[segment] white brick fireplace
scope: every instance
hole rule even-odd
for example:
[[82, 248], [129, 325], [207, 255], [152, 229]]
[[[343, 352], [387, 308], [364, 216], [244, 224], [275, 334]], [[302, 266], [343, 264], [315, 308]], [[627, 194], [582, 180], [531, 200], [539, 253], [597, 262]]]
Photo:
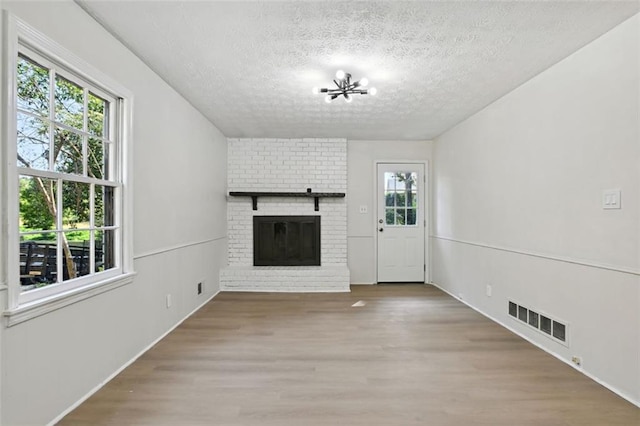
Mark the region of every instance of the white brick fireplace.
[[[346, 198], [319, 198], [319, 211], [314, 210], [314, 198], [258, 197], [257, 210], [253, 210], [251, 197], [229, 196], [227, 209], [228, 223], [228, 266], [220, 271], [220, 289], [230, 291], [334, 292], [348, 292], [350, 279], [347, 263], [347, 221]], [[315, 193], [347, 193], [347, 154], [346, 139], [306, 139], [228, 139], [228, 191], [249, 192], [253, 191], [270, 192], [306, 192], [309, 188]], [[321, 243], [320, 266], [253, 266], [253, 216], [272, 216], [276, 215], [309, 216], [319, 215], [321, 223]]]

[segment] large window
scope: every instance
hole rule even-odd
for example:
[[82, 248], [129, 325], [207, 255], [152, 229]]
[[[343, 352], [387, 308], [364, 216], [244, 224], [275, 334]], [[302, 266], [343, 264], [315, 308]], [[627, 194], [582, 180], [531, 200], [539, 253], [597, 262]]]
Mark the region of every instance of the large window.
[[[123, 230], [127, 208], [124, 187], [127, 155], [124, 151], [125, 97], [111, 90], [114, 84], [105, 84], [93, 69], [69, 54], [70, 62], [64, 56], [65, 50], [40, 36], [29, 38], [35, 32], [17, 21], [15, 44], [11, 52], [9, 78], [13, 86], [11, 98], [15, 107], [9, 116], [15, 131], [14, 146], [4, 151], [5, 155], [15, 155], [15, 166], [5, 171], [9, 180], [16, 184], [17, 190], [7, 190], [7, 209], [16, 213], [8, 225], [16, 230], [17, 241], [9, 241], [8, 248], [19, 251], [16, 256], [8, 256], [8, 281], [14, 296], [9, 308], [19, 308], [20, 304], [41, 300], [76, 289], [107, 282], [127, 274], [126, 244], [128, 239]], [[24, 30], [24, 36], [20, 38], [20, 28]]]

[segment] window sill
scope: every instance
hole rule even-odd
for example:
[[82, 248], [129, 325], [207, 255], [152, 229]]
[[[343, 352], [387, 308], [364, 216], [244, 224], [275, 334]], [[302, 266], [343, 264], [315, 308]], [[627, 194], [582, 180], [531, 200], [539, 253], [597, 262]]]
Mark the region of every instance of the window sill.
[[136, 274], [134, 273], [125, 274], [86, 286], [58, 294], [42, 299], [24, 304], [16, 308], [5, 311], [4, 316], [8, 318], [7, 328], [64, 307], [95, 296], [128, 284], [132, 283]]

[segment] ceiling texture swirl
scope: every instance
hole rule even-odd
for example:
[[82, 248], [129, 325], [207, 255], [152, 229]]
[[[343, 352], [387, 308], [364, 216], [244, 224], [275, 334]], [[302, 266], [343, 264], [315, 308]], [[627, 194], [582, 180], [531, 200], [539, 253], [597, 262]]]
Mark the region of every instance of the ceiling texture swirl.
[[[264, 1], [260, 2], [198, 1], [77, 1], [81, 6], [128, 47], [222, 131], [227, 137], [331, 137], [388, 140], [432, 139], [572, 53], [639, 11], [638, 1], [331, 1]], [[355, 80], [365, 77], [379, 90], [377, 96], [356, 96], [351, 104], [338, 99], [330, 104], [324, 103], [322, 95], [312, 95], [312, 86], [330, 87], [338, 68], [350, 72]]]

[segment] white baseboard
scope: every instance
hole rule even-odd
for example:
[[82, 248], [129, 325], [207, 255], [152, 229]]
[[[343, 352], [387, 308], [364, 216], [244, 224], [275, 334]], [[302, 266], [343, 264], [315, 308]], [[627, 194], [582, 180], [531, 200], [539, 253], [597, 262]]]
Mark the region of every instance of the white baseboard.
[[617, 395], [640, 408], [640, 401], [636, 400], [632, 397], [599, 378], [591, 374], [583, 369], [576, 366], [568, 360], [565, 359], [558, 354], [551, 351], [547, 348], [541, 345], [535, 341], [499, 320], [479, 309], [435, 283], [431, 282], [430, 284], [437, 288], [484, 316], [502, 326], [540, 349], [549, 354], [578, 371], [592, 380], [603, 386]]
[[250, 286], [236, 286], [238, 287], [222, 286], [220, 292], [248, 292], [271, 293], [347, 293], [351, 291], [350, 286], [344, 287], [334, 287], [328, 288], [295, 286], [291, 287], [269, 286], [260, 287]]
[[217, 290], [214, 294], [194, 309], [172, 327], [151, 343], [119, 368], [77, 401], [48, 423], [47, 426], [53, 426], [68, 414], [80, 405], [94, 394], [130, 365], [170, 333], [187, 319], [215, 297], [221, 292]]

